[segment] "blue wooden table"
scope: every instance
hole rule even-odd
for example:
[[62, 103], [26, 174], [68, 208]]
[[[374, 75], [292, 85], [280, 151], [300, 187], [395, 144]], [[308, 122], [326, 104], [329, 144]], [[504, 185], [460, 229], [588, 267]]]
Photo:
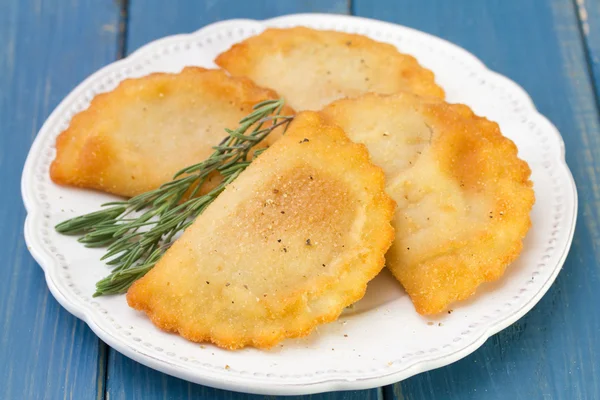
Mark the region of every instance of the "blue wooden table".
[[0, 399], [258, 399], [264, 397], [238, 394], [199, 386], [156, 372], [124, 357], [101, 342], [86, 325], [61, 308], [48, 292], [42, 272], [27, 252], [22, 230], [25, 213], [20, 196], [20, 175], [27, 152], [41, 124], [57, 104], [75, 85], [100, 67], [126, 55], [147, 42], [166, 35], [192, 31], [215, 21], [238, 17], [263, 19], [287, 13], [312, 12], [351, 14], [395, 22], [443, 37], [473, 52], [491, 68], [517, 81], [530, 93], [539, 109], [555, 123], [565, 138], [568, 162], [578, 185], [580, 213], [572, 249], [558, 280], [537, 306], [524, 318], [490, 339], [472, 355], [448, 367], [415, 376], [396, 385], [365, 391], [313, 395], [314, 399], [600, 399], [600, 128], [599, 113], [600, 79], [600, 4], [599, 0], [301, 0], [258, 0], [254, 1], [212, 0], [167, 1], [153, 0], [1, 0], [0, 9], [0, 251]]

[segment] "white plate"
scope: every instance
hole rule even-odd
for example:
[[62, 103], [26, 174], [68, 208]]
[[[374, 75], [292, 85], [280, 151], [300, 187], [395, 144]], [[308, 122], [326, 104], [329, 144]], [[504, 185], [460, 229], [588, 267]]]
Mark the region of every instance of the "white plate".
[[[326, 391], [370, 388], [396, 382], [421, 372], [449, 364], [473, 352], [489, 337], [517, 320], [534, 306], [554, 281], [564, 261], [572, 239], [577, 209], [575, 184], [564, 160], [564, 145], [556, 128], [537, 112], [530, 98], [517, 84], [489, 70], [473, 55], [446, 41], [405, 27], [356, 17], [306, 14], [287, 16], [264, 21], [230, 20], [210, 25], [192, 34], [172, 36], [151, 43], [125, 59], [111, 64], [89, 77], [67, 96], [43, 125], [30, 151], [22, 176], [22, 194], [28, 213], [24, 233], [32, 254], [44, 270], [48, 286], [55, 297], [67, 310], [85, 321], [100, 338], [121, 353], [152, 368], [196, 383], [231, 390], [265, 394], [305, 394]], [[65, 188], [54, 185], [49, 178], [48, 167], [55, 154], [54, 141], [74, 114], [86, 108], [94, 95], [113, 89], [123, 79], [160, 71], [178, 71], [185, 65], [214, 66], [212, 59], [231, 45], [270, 26], [284, 27], [293, 25], [356, 32], [396, 45], [400, 51], [415, 55], [421, 63], [435, 72], [437, 81], [445, 88], [449, 101], [467, 103], [477, 113], [499, 122], [503, 132], [517, 144], [520, 156], [531, 165], [537, 201], [532, 212], [533, 227], [526, 239], [523, 255], [509, 268], [502, 281], [482, 287], [473, 299], [456, 306], [454, 312], [437, 318], [420, 318], [398, 283], [385, 271], [370, 284], [366, 297], [336, 322], [321, 327], [306, 339], [288, 341], [271, 351], [246, 350], [234, 352], [222, 350], [210, 345], [202, 346], [156, 329], [145, 316], [129, 308], [123, 296], [92, 298], [95, 283], [109, 271], [99, 260], [103, 249], [86, 249], [73, 238], [57, 234], [52, 227], [62, 220], [96, 209], [112, 197], [89, 191]]]

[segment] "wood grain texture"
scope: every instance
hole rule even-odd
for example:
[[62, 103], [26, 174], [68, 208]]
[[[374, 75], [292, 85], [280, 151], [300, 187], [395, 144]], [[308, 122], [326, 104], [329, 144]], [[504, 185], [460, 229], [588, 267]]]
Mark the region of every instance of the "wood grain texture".
[[148, 400], [161, 399], [177, 400], [181, 399], [224, 400], [317, 400], [381, 400], [381, 390], [371, 390], [327, 393], [308, 396], [284, 396], [286, 397], [253, 395], [215, 389], [190, 383], [186, 381], [172, 377], [146, 367], [113, 351], [109, 356], [107, 388], [107, 399]]
[[491, 68], [515, 80], [529, 92], [540, 111], [552, 120], [562, 133], [566, 144], [566, 158], [578, 184], [580, 209], [578, 224], [572, 249], [563, 270], [549, 292], [531, 312], [515, 324], [487, 341], [483, 347], [470, 356], [450, 366], [416, 376], [392, 387], [385, 388], [385, 398], [408, 399], [438, 398], [449, 399], [600, 399], [600, 313], [596, 310], [600, 300], [599, 234], [600, 190], [600, 129], [596, 104], [578, 24], [576, 7], [571, 0], [535, 1], [491, 1], [479, 2], [464, 0], [385, 1], [355, 0], [353, 10], [357, 15], [391, 21], [432, 33], [462, 46], [479, 57]]
[[[127, 54], [150, 41], [167, 35], [192, 32], [206, 25], [216, 21], [234, 18], [243, 18], [264, 19], [290, 13], [311, 12], [324, 12], [349, 13], [348, 1], [291, 1], [265, 0], [253, 2], [242, 2], [230, 0], [220, 1], [181, 1], [171, 4], [166, 2], [135, 0], [130, 0], [127, 18]], [[191, 398], [214, 399], [287, 399], [296, 400], [302, 397], [280, 397], [247, 395], [209, 388], [187, 382], [155, 371], [133, 361], [110, 349], [107, 378], [107, 399], [186, 399]], [[374, 400], [381, 397], [381, 390], [367, 390], [365, 391], [329, 393], [306, 397], [315, 400]]]
[[[261, 399], [274, 397], [245, 395], [202, 387], [151, 370], [105, 347], [84, 324], [61, 308], [48, 292], [42, 272], [26, 251], [21, 229], [25, 213], [18, 193], [22, 165], [35, 134], [54, 106], [80, 81], [101, 66], [153, 39], [169, 34], [193, 31], [213, 21], [237, 17], [266, 18], [292, 12], [348, 12], [348, 1], [284, 1], [268, 0], [249, 2], [206, 0], [173, 2], [130, 0], [128, 14], [120, 16], [122, 2], [8, 0], [0, 1], [0, 178], [8, 195], [0, 196], [0, 253], [5, 257], [0, 275], [0, 399], [187, 399]], [[488, 66], [516, 80], [531, 94], [538, 108], [556, 124], [566, 141], [567, 159], [577, 181], [580, 199], [580, 214], [572, 251], [556, 283], [533, 311], [514, 325], [489, 340], [479, 351], [451, 366], [425, 373], [384, 389], [385, 399], [531, 399], [600, 399], [600, 298], [600, 225], [600, 129], [594, 89], [598, 97], [600, 46], [600, 3], [589, 0], [468, 1], [420, 0], [353, 0], [352, 9], [358, 15], [392, 21], [436, 34], [463, 46], [481, 58]], [[311, 399], [381, 399], [379, 390], [314, 395]]]
[[577, 14], [579, 21], [580, 29], [584, 42], [588, 58], [588, 63], [593, 80], [593, 84], [596, 95], [596, 101], [600, 105], [600, 3], [596, 0], [572, 0], [575, 5]]
[[101, 2], [7, 0], [0, 2], [0, 178], [3, 194], [0, 198], [0, 251], [3, 261], [0, 273], [0, 399], [92, 399], [103, 396], [104, 388], [105, 353], [100, 342], [87, 326], [63, 309], [50, 294], [45, 283], [42, 270], [29, 255], [23, 237], [23, 225], [25, 213], [20, 196], [20, 182], [22, 167], [29, 148], [41, 125], [52, 110], [73, 87], [96, 69], [113, 60], [116, 53], [116, 23], [118, 16], [117, 8], [110, 2]]

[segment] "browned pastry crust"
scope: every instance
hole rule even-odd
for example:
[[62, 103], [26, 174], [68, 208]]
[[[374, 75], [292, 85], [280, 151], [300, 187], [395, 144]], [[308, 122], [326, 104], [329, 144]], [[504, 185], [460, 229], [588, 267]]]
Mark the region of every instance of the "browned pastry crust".
[[369, 92], [388, 94], [403, 91], [409, 91], [425, 96], [444, 98], [444, 91], [435, 82], [433, 73], [420, 65], [414, 57], [399, 52], [394, 46], [373, 40], [365, 36], [334, 31], [316, 30], [304, 27], [284, 29], [271, 28], [256, 36], [251, 37], [237, 44], [217, 57], [215, 62], [234, 76], [246, 76], [260, 85], [272, 88], [285, 97], [289, 104], [297, 110], [318, 110], [332, 101], [340, 98], [357, 96]]
[[164, 330], [175, 332], [192, 341], [209, 341], [223, 348], [234, 349], [249, 346], [268, 348], [285, 339], [308, 335], [317, 325], [335, 320], [347, 306], [363, 297], [367, 284], [384, 267], [384, 256], [394, 237], [391, 221], [395, 205], [386, 193], [383, 171], [371, 163], [366, 147], [351, 142], [341, 129], [325, 122], [318, 113], [304, 112], [297, 115], [285, 135], [253, 162], [197, 219], [151, 271], [128, 290], [127, 299], [130, 306], [146, 313], [155, 325]]
[[530, 215], [534, 199], [529, 165], [517, 157], [517, 148], [513, 142], [502, 135], [497, 124], [474, 114], [467, 106], [404, 93], [388, 96], [369, 94], [357, 99], [337, 101], [323, 109], [327, 119], [343, 128], [352, 140], [366, 144], [374, 162], [386, 171], [387, 191], [398, 204], [395, 220], [396, 239], [387, 255], [387, 266], [403, 285], [420, 314], [431, 314], [441, 312], [454, 302], [465, 299], [474, 294], [480, 283], [499, 279], [509, 264], [517, 258], [523, 247], [523, 240], [531, 224]]
[[[69, 127], [58, 136], [56, 143], [57, 155], [50, 168], [50, 174], [53, 181], [59, 184], [95, 189], [123, 196], [132, 196], [154, 189], [171, 180], [177, 171], [206, 159], [213, 151], [212, 147], [219, 143], [226, 134], [224, 128], [236, 129], [240, 119], [251, 112], [253, 105], [263, 100], [279, 98], [273, 90], [260, 88], [247, 78], [232, 78], [221, 70], [213, 70], [196, 67], [187, 67], [179, 73], [155, 73], [145, 77], [124, 80], [114, 90], [96, 96], [87, 109], [74, 116]], [[217, 175], [206, 187], [213, 186], [220, 179]], [[289, 107], [283, 111], [288, 114], [293, 112]]]

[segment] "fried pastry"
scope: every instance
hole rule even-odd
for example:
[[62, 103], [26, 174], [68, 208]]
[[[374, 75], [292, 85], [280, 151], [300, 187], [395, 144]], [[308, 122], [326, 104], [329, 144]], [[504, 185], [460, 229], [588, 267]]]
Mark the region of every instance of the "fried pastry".
[[[57, 155], [50, 168], [51, 179], [59, 184], [90, 188], [124, 196], [133, 196], [154, 189], [171, 180], [177, 171], [206, 159], [213, 151], [212, 146], [218, 144], [227, 134], [223, 128], [236, 128], [240, 119], [251, 112], [254, 104], [264, 100], [277, 98], [277, 94], [271, 90], [260, 88], [246, 78], [232, 78], [221, 70], [211, 70], [189, 66], [179, 73], [156, 73], [140, 78], [125, 80], [113, 91], [96, 96], [86, 110], [74, 116], [68, 128], [59, 135], [56, 144]], [[206, 187], [214, 186], [219, 180], [219, 176], [212, 176], [213, 182], [207, 183]], [[293, 110], [286, 108], [283, 113], [291, 114]]]
[[502, 135], [497, 124], [477, 116], [466, 106], [404, 93], [388, 96], [369, 94], [353, 100], [340, 100], [326, 107], [323, 112], [328, 121], [338, 124], [352, 140], [367, 146], [375, 163], [383, 168], [386, 174], [387, 191], [398, 204], [394, 221], [396, 239], [387, 255], [387, 266], [408, 292], [419, 314], [433, 314], [445, 310], [451, 303], [470, 297], [481, 283], [499, 279], [507, 267], [521, 252], [523, 239], [530, 226], [530, 213], [534, 200], [529, 166], [517, 156], [515, 143]]
[[260, 85], [272, 88], [284, 97], [292, 107], [298, 110], [317, 110], [334, 100], [346, 97], [354, 97], [369, 92], [388, 94], [403, 91], [409, 91], [425, 96], [444, 97], [444, 91], [435, 83], [433, 73], [420, 65], [414, 57], [401, 53], [392, 45], [375, 41], [365, 36], [334, 31], [324, 31], [301, 27], [282, 29], [271, 28], [234, 46], [216, 58], [215, 62], [234, 76], [246, 76]]
[[318, 113], [304, 112], [297, 115], [285, 135], [261, 155], [206, 209], [165, 254], [155, 267], [128, 290], [127, 299], [130, 306], [147, 314], [156, 326], [179, 334], [193, 342], [210, 341], [224, 348], [233, 349], [249, 346], [268, 348], [284, 339], [307, 335], [319, 324], [335, 320], [346, 307], [363, 297], [367, 284], [384, 267], [384, 256], [393, 239], [392, 219], [395, 205], [385, 192], [384, 173], [370, 162], [367, 149], [362, 145], [352, 143], [340, 128], [327, 124]]

